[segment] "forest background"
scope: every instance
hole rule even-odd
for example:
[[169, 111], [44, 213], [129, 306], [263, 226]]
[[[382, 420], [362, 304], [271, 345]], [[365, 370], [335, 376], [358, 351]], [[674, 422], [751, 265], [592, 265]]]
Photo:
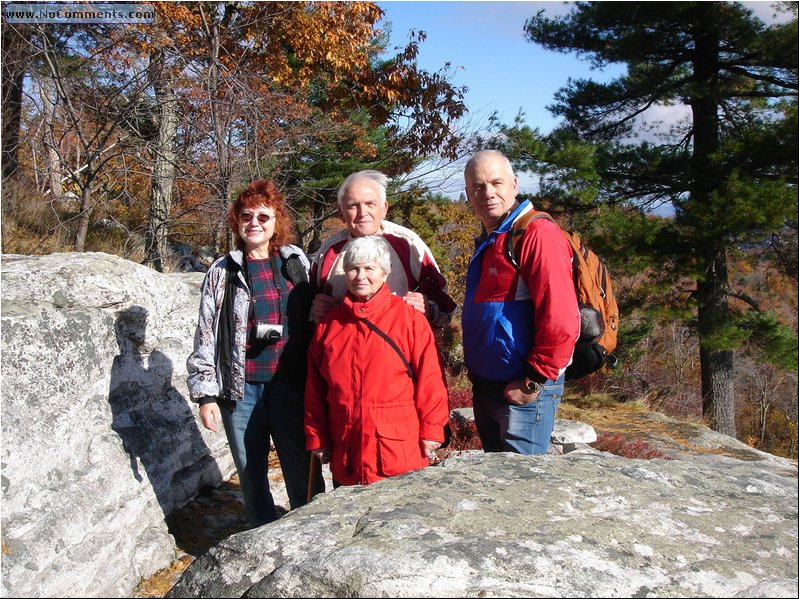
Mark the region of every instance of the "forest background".
[[[464, 158], [480, 147], [499, 148], [511, 158], [518, 173], [539, 178], [538, 193], [529, 196], [539, 209], [549, 210], [565, 228], [577, 229], [609, 265], [622, 315], [616, 366], [570, 384], [571, 393], [608, 395], [620, 402], [640, 402], [672, 416], [703, 419], [709, 426], [771, 453], [797, 458], [797, 2], [775, 4], [789, 18], [768, 26], [742, 5], [728, 2], [613, 3], [574, 3], [567, 15], [551, 18], [534, 13], [522, 24], [528, 40], [555, 52], [574, 53], [597, 66], [622, 65], [624, 74], [606, 83], [574, 78], [554, 96], [551, 110], [561, 124], [544, 135], [520, 115], [511, 122], [472, 118], [449, 62], [432, 71], [418, 66], [425, 32], [412, 32], [403, 46], [391, 47], [380, 7], [371, 2], [153, 2], [154, 22], [139, 25], [11, 23], [2, 15], [2, 253], [109, 252], [166, 272], [178, 269], [181, 255], [217, 255], [231, 245], [224, 216], [229, 203], [250, 180], [266, 177], [276, 180], [291, 204], [300, 245], [312, 254], [326, 235], [337, 227], [335, 190], [347, 174], [372, 167], [392, 177], [389, 218], [418, 232], [430, 245], [458, 303], [462, 302], [465, 270], [479, 226], [465, 199], [446, 196], [437, 185], [461, 170]], [[458, 317], [444, 339], [452, 377], [461, 368]], [[647, 108], [682, 106], [685, 116], [676, 123], [641, 121]]]

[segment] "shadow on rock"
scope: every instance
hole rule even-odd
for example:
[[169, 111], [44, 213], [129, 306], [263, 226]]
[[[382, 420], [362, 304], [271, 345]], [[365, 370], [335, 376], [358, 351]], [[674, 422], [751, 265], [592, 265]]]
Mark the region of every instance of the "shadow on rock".
[[[113, 360], [108, 400], [112, 409], [113, 418], [111, 427], [119, 436], [128, 455], [132, 475], [139, 483], [149, 479], [165, 517], [171, 513], [177, 503], [185, 497], [187, 490], [178, 488], [181, 479], [191, 477], [183, 471], [196, 467], [198, 447], [201, 453], [209, 453], [187, 400], [173, 385], [173, 362], [165, 353], [148, 347], [146, 332], [148, 312], [144, 307], [134, 306], [120, 313], [115, 323], [115, 330], [119, 353]], [[214, 475], [221, 479], [218, 470]]]

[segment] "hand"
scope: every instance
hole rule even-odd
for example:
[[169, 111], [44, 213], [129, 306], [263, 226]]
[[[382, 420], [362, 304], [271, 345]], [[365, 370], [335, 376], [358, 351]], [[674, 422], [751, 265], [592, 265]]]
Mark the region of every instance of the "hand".
[[532, 393], [528, 392], [525, 383], [525, 378], [516, 380], [512, 381], [507, 384], [504, 391], [504, 397], [508, 403], [516, 405], [526, 405], [537, 400], [542, 390]]
[[315, 323], [318, 323], [330, 309], [334, 307], [339, 302], [333, 297], [323, 293], [319, 293], [314, 297], [311, 308], [311, 315]]
[[437, 441], [424, 440], [420, 440], [420, 446], [423, 456], [433, 460], [436, 456], [434, 451], [441, 446], [441, 443]]
[[218, 404], [214, 402], [215, 403], [208, 403], [200, 406], [199, 411], [201, 422], [205, 428], [213, 432], [217, 432], [217, 426], [221, 419], [221, 412]]
[[329, 452], [327, 448], [320, 448], [318, 449], [312, 450], [312, 454], [318, 458], [322, 464], [326, 464], [330, 461]]
[[409, 305], [419, 312], [426, 315], [427, 305], [427, 301], [425, 297], [422, 293], [410, 291], [404, 295], [402, 299]]

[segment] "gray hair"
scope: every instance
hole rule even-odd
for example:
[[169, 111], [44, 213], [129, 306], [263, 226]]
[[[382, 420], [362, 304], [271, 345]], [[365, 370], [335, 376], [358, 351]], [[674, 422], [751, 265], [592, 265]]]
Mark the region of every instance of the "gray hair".
[[344, 254], [343, 263], [344, 270], [347, 271], [352, 267], [374, 262], [378, 264], [387, 276], [391, 271], [391, 254], [389, 250], [388, 243], [382, 236], [376, 235], [371, 235], [352, 239], [346, 244], [342, 250]]
[[475, 166], [480, 163], [493, 159], [498, 159], [503, 162], [507, 170], [508, 175], [512, 178], [515, 177], [513, 167], [509, 159], [500, 151], [491, 149], [487, 150], [481, 150], [474, 153], [467, 163], [464, 170], [464, 177]]
[[389, 178], [378, 170], [362, 170], [349, 175], [342, 183], [337, 192], [337, 198], [339, 206], [342, 206], [343, 199], [351, 185], [360, 180], [365, 180], [374, 183], [378, 190], [382, 203], [387, 204], [387, 196], [386, 191]]

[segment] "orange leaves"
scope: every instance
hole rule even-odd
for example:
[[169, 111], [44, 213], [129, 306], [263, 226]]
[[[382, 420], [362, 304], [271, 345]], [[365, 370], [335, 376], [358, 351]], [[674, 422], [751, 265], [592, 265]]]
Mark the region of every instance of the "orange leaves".
[[[67, 96], [77, 105], [75, 121], [88, 135], [108, 114], [116, 119], [112, 124], [129, 140], [125, 158], [139, 172], [148, 173], [147, 161], [160, 153], [152, 146], [176, 147], [177, 169], [173, 209], [180, 227], [189, 223], [218, 235], [218, 214], [241, 179], [293, 169], [290, 179], [314, 178], [329, 163], [385, 160], [394, 172], [412, 169], [415, 157], [436, 151], [453, 137], [449, 124], [463, 111], [459, 90], [451, 86], [445, 74], [421, 71], [415, 63], [424, 34], [419, 32], [395, 54], [386, 54], [387, 40], [378, 25], [384, 13], [375, 2], [264, 2], [155, 2], [156, 19], [152, 24], [112, 28], [88, 28], [64, 55], [64, 64], [73, 70], [68, 80], [80, 85]], [[158, 137], [162, 114], [178, 114], [172, 141]], [[114, 209], [137, 221], [142, 213], [122, 204]], [[75, 56], [82, 57], [87, 68], [77, 72]], [[144, 199], [148, 181], [136, 180]], [[60, 133], [60, 119], [55, 130], [63, 140], [69, 132]], [[115, 163], [99, 162], [100, 171]], [[92, 174], [98, 182], [106, 172]]]
[[260, 62], [271, 81], [281, 85], [305, 87], [322, 76], [328, 77], [333, 84], [366, 67], [369, 57], [368, 49], [376, 32], [372, 27], [383, 13], [373, 2], [257, 2], [237, 8], [238, 38], [225, 45], [234, 59], [236, 51], [246, 53], [250, 60]]

